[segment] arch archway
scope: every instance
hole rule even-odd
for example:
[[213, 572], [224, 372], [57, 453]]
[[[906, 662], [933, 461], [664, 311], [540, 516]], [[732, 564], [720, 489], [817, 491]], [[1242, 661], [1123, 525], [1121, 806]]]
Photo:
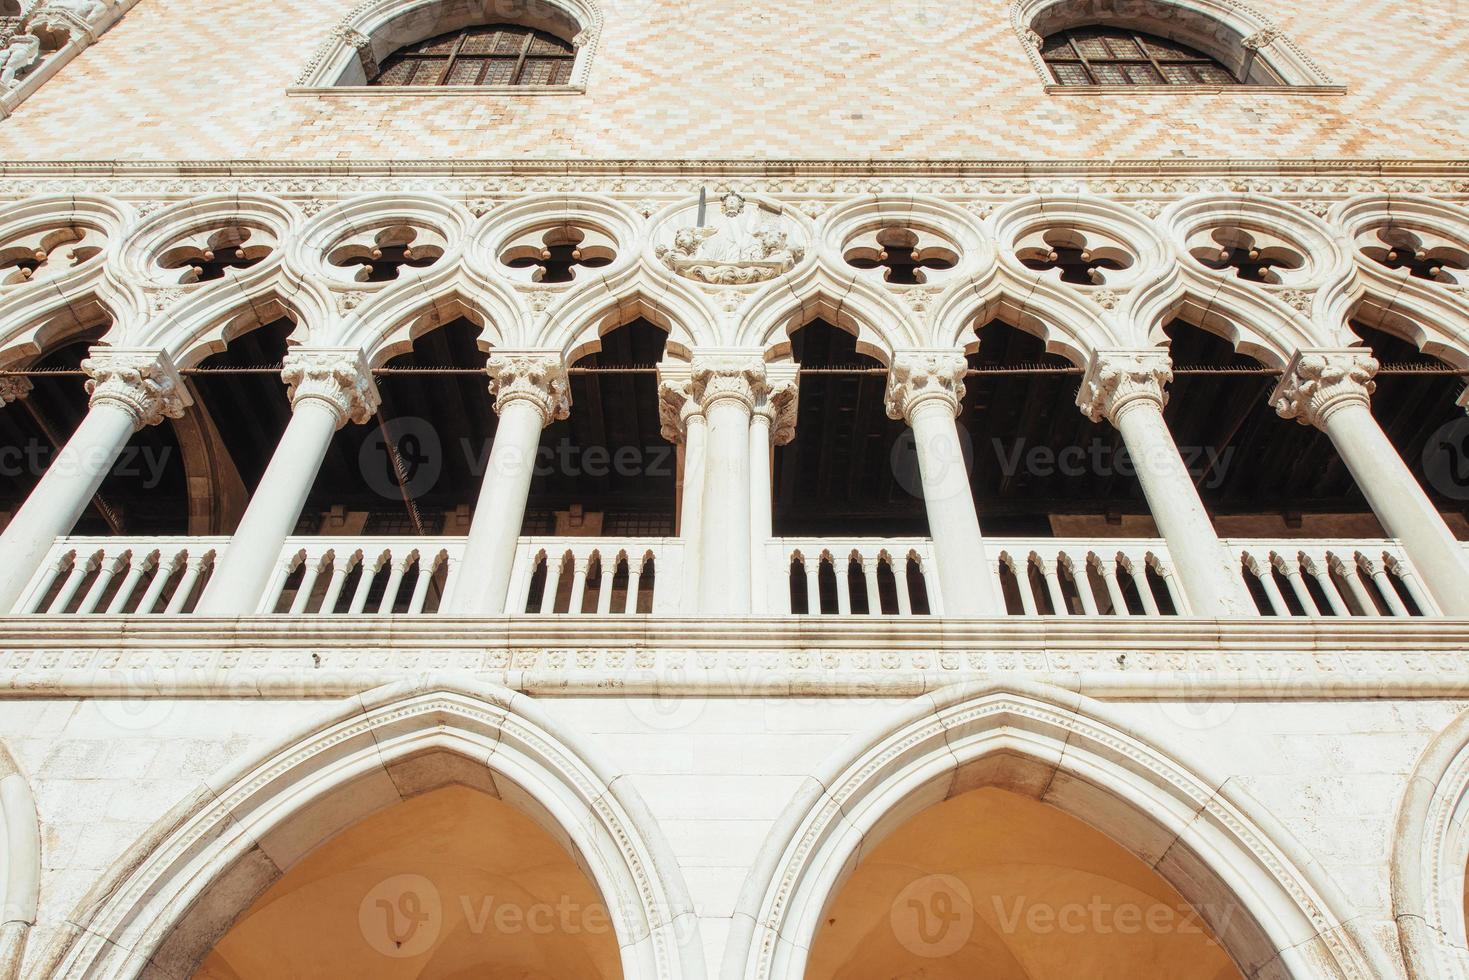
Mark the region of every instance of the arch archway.
[[994, 786], [1027, 796], [1081, 819], [1151, 865], [1201, 916], [1245, 976], [1364, 977], [1390, 975], [1373, 948], [1360, 946], [1339, 899], [1285, 834], [1228, 782], [1196, 774], [1108, 717], [1104, 707], [1079, 695], [1037, 685], [951, 687], [911, 702], [902, 716], [852, 741], [852, 749], [816, 772], [779, 821], [741, 896], [722, 976], [726, 979], [801, 975], [828, 904], [861, 859], [895, 828], [931, 807], [975, 787]]
[[373, 813], [442, 786], [457, 783], [492, 792], [556, 840], [580, 865], [610, 911], [624, 978], [698, 978], [704, 974], [698, 927], [677, 867], [636, 793], [625, 780], [598, 762], [582, 741], [546, 715], [530, 698], [496, 686], [428, 678], [394, 684], [345, 701], [315, 724], [215, 776], [141, 839], [73, 913], [41, 976], [142, 976], [151, 968], [171, 976], [189, 976], [250, 904], [327, 840]]
[[1399, 809], [1393, 840], [1391, 876], [1393, 912], [1406, 973], [1412, 980], [1436, 980], [1469, 974], [1469, 881], [1469, 815], [1469, 712], [1464, 712], [1431, 742], [1415, 766]]
[[19, 976], [29, 931], [36, 921], [41, 867], [41, 847], [39, 825], [34, 798], [28, 782], [5, 746], [0, 743], [0, 980], [13, 980]]

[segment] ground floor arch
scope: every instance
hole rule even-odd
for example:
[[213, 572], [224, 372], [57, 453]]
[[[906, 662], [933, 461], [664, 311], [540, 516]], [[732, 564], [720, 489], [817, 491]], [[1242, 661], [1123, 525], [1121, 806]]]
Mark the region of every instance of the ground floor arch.
[[842, 888], [893, 832], [930, 809], [985, 788], [1004, 791], [1063, 812], [1109, 839], [1152, 870], [1193, 910], [1241, 974], [1248, 977], [1365, 977], [1389, 975], [1375, 950], [1347, 925], [1354, 915], [1293, 841], [1233, 785], [1184, 766], [1111, 718], [1099, 704], [1070, 692], [1024, 684], [1011, 687], [957, 686], [917, 699], [898, 717], [852, 742], [848, 751], [816, 773], [782, 817], [742, 891], [722, 975], [725, 979], [811, 976], [821, 931]]
[[[395, 936], [357, 923], [364, 941], [409, 942], [406, 918], [423, 916], [425, 888], [398, 888], [398, 869], [355, 858], [354, 836], [377, 834], [379, 842], [397, 840], [412, 858], [414, 819], [454, 823], [436, 860], [449, 891], [511, 888], [516, 904], [532, 905], [526, 881], [507, 880], [515, 860], [479, 881], [451, 864], [475, 848], [471, 837], [490, 824], [528, 841], [524, 855], [545, 857], [545, 880], [596, 921], [596, 901], [605, 904], [610, 931], [559, 955], [536, 947], [528, 925], [510, 947], [518, 964], [550, 972], [575, 968], [577, 975], [640, 978], [697, 978], [704, 975], [698, 928], [677, 867], [636, 793], [573, 734], [547, 716], [531, 699], [492, 685], [411, 680], [353, 698], [267, 752], [221, 771], [139, 841], [79, 906], [41, 973], [47, 977], [229, 976], [231, 929], [250, 929], [253, 913], [269, 918], [271, 896], [290, 902], [301, 886], [368, 887], [355, 904], [370, 920], [381, 899], [400, 916]], [[436, 947], [453, 960], [475, 945], [459, 936], [485, 909], [471, 901], [467, 916], [457, 894], [439, 926], [450, 931]], [[453, 961], [460, 975], [498, 976], [479, 963]]]

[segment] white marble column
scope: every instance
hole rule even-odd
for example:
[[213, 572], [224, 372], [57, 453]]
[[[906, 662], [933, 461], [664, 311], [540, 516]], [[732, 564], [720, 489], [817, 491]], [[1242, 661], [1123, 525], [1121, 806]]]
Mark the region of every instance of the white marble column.
[[191, 400], [166, 352], [155, 350], [94, 347], [81, 367], [91, 377], [85, 386], [91, 398], [88, 413], [0, 537], [0, 611], [10, 611], [56, 539], [71, 532], [135, 430], [181, 416]]
[[363, 352], [354, 349], [296, 349], [287, 354], [281, 376], [289, 388], [292, 416], [233, 536], [194, 612], [205, 615], [245, 615], [255, 612], [290, 534], [297, 524], [335, 433], [349, 421], [362, 425], [373, 419], [381, 401]]
[[965, 356], [955, 351], [896, 352], [889, 374], [886, 397], [889, 417], [906, 421], [913, 430], [943, 606], [946, 615], [959, 617], [998, 616], [1004, 611], [995, 587], [996, 577], [986, 556], [956, 421], [964, 395]]
[[766, 611], [769, 590], [767, 548], [773, 536], [773, 452], [775, 447], [789, 444], [795, 437], [798, 406], [798, 366], [793, 363], [767, 366], [767, 390], [755, 406], [750, 428], [750, 539], [752, 582], [752, 609], [757, 612]]
[[[1245, 588], [1239, 568], [1228, 558], [1162, 414], [1168, 400], [1165, 387], [1173, 378], [1169, 356], [1163, 350], [1097, 350], [1076, 399], [1083, 413], [1095, 423], [1107, 418], [1120, 432], [1158, 529], [1167, 542], [1172, 564], [1179, 576], [1192, 615], [1219, 618], [1257, 615], [1257, 611]], [[1139, 581], [1139, 589], [1147, 588], [1146, 581]]]
[[705, 450], [707, 442], [707, 421], [699, 404], [691, 396], [690, 366], [685, 362], [664, 362], [659, 365], [659, 400], [661, 436], [681, 449], [682, 455], [679, 489], [677, 529], [685, 553], [681, 575], [686, 605], [692, 607], [698, 594], [698, 567], [697, 560]]
[[699, 611], [710, 614], [747, 614], [752, 611], [750, 429], [753, 410], [767, 392], [764, 364], [757, 355], [730, 354], [696, 357], [692, 365], [691, 398], [701, 405], [708, 427], [701, 497], [700, 536], [697, 547]]
[[1400, 540], [1416, 572], [1446, 615], [1469, 616], [1469, 556], [1378, 424], [1369, 407], [1379, 363], [1362, 349], [1307, 349], [1296, 353], [1271, 399], [1280, 416], [1318, 427], [1327, 433], [1388, 535]]
[[461, 566], [444, 606], [447, 612], [463, 615], [502, 615], [504, 611], [542, 430], [554, 421], [567, 418], [571, 408], [568, 374], [559, 352], [496, 352], [487, 365], [499, 421]]

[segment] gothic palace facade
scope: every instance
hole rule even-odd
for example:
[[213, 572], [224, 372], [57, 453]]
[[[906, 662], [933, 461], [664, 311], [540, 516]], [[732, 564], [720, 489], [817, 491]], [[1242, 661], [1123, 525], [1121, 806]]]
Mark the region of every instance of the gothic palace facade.
[[1469, 978], [1469, 120], [1454, 82], [1469, 74], [1469, 10], [1456, 0], [751, 0], [0, 0], [0, 913], [0, 978], [562, 980], [1349, 980]]

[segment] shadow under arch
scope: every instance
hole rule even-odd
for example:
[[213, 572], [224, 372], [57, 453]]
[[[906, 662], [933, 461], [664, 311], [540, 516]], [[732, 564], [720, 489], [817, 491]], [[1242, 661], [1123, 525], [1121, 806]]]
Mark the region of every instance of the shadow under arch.
[[721, 975], [723, 980], [801, 976], [810, 944], [828, 903], [864, 853], [905, 821], [953, 794], [986, 785], [1008, 789], [1059, 808], [1104, 833], [1152, 867], [1193, 906], [1246, 977], [1373, 977], [1390, 975], [1374, 946], [1361, 944], [1335, 890], [1297, 845], [1231, 782], [1199, 775], [1109, 718], [1103, 706], [1079, 694], [1040, 684], [956, 685], [916, 699], [894, 718], [858, 736], [804, 783], [771, 832], [739, 898]]
[[1469, 928], [1466, 923], [1466, 873], [1469, 864], [1469, 711], [1459, 714], [1427, 747], [1414, 768], [1399, 808], [1393, 836], [1390, 872], [1393, 916], [1407, 976], [1416, 980], [1438, 980], [1469, 975]]
[[376, 811], [434, 787], [432, 773], [448, 771], [437, 783], [457, 783], [452, 766], [416, 765], [430, 756], [443, 756], [482, 775], [488, 768], [503, 800], [518, 808], [559, 841], [584, 869], [611, 912], [626, 979], [704, 977], [699, 929], [676, 862], [635, 790], [597, 757], [585, 740], [551, 718], [531, 698], [491, 684], [423, 675], [339, 702], [330, 712], [251, 758], [232, 764], [200, 787], [135, 843], [69, 917], [39, 976], [187, 976], [244, 910], [294, 863], [335, 833]]

